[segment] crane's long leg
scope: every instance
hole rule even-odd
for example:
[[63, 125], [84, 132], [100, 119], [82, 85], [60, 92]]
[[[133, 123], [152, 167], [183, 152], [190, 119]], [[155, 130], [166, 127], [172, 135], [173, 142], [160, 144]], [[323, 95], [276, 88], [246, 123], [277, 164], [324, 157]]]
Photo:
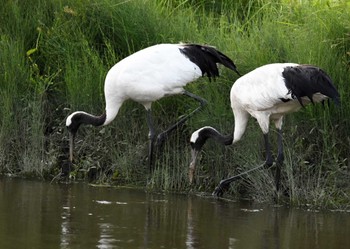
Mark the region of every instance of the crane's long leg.
[[280, 129], [278, 129], [278, 152], [276, 164], [276, 172], [275, 177], [276, 191], [279, 191], [280, 185], [280, 180], [281, 168], [284, 160], [283, 143], [283, 139], [282, 130]]
[[192, 98], [196, 99], [200, 104], [200, 106], [198, 107], [193, 111], [166, 129], [166, 130], [162, 132], [156, 137], [156, 131], [153, 124], [153, 121], [151, 109], [147, 110], [147, 122], [149, 129], [149, 140], [148, 161], [150, 171], [152, 170], [154, 161], [154, 153], [155, 155], [154, 149], [156, 145], [158, 147], [156, 148], [161, 148], [164, 142], [172, 131], [175, 130], [187, 120], [192, 116], [199, 111], [206, 105], [207, 101], [199, 96], [198, 96], [187, 91], [186, 90], [183, 94]]
[[[282, 131], [281, 129], [277, 129], [278, 133], [278, 151], [276, 163], [275, 180], [276, 193], [277, 191], [278, 193], [280, 186], [280, 182], [281, 168], [284, 160], [283, 147], [283, 143], [282, 139], [283, 139], [282, 135]], [[273, 163], [273, 159], [272, 155], [269, 141], [268, 137], [268, 133], [264, 134], [265, 147], [266, 151], [266, 160], [265, 164], [270, 167]]]
[[161, 146], [171, 132], [175, 130], [181, 125], [186, 122], [189, 118], [202, 109], [207, 103], [207, 101], [201, 97], [187, 91], [186, 90], [183, 94], [190, 97], [195, 99], [196, 100], [200, 103], [200, 106], [198, 107], [190, 113], [182, 118], [174, 124], [170, 126], [164, 131], [158, 135], [157, 140], [157, 146], [161, 147]]
[[153, 162], [153, 152], [155, 140], [156, 134], [155, 129], [153, 123], [152, 113], [151, 109], [148, 109], [146, 114], [146, 118], [149, 129], [149, 141], [148, 158], [148, 164], [150, 171], [152, 170]]
[[265, 133], [264, 136], [265, 150], [266, 156], [266, 160], [265, 164], [268, 166], [271, 166], [273, 163], [273, 159], [271, 151], [271, 147], [269, 141], [268, 133]]
[[214, 196], [221, 197], [225, 191], [229, 188], [230, 183], [236, 180], [241, 178], [244, 175], [261, 168], [265, 166], [265, 163], [264, 163], [260, 165], [252, 169], [251, 169], [239, 174], [232, 177], [221, 180], [218, 186], [217, 186], [212, 194]]

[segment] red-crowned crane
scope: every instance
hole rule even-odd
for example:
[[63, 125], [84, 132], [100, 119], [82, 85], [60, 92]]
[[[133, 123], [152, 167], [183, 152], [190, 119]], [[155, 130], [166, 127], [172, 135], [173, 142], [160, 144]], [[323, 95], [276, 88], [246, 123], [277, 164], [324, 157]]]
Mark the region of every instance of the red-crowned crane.
[[[235, 121], [233, 134], [225, 136], [212, 127], [208, 126], [203, 127], [192, 133], [190, 140], [192, 157], [189, 172], [189, 180], [192, 184], [194, 174], [196, 161], [198, 154], [208, 138], [212, 138], [218, 142], [226, 145], [230, 145], [239, 141], [242, 137], [246, 129], [247, 123], [250, 116], [254, 117], [257, 121], [263, 133], [266, 152], [266, 160], [265, 164], [269, 166], [273, 165], [273, 160], [268, 137], [270, 121], [272, 121], [277, 129], [278, 133], [278, 150], [276, 162], [276, 172], [275, 176], [276, 192], [279, 188], [280, 176], [280, 169], [284, 159], [283, 151], [282, 132], [283, 116], [288, 113], [297, 111], [302, 107], [310, 103], [320, 102], [330, 97], [336, 104], [340, 104], [340, 96], [331, 79], [322, 69], [311, 65], [302, 65], [291, 63], [277, 63], [262, 66], [254, 70], [239, 78], [233, 85], [231, 89], [230, 96], [231, 105]], [[216, 195], [222, 195], [222, 192], [233, 179], [228, 178], [227, 181], [223, 180], [220, 184], [216, 191]]]
[[[123, 59], [113, 66], [106, 75], [104, 87], [105, 101], [106, 104], [105, 111], [101, 116], [96, 116], [80, 111], [75, 112], [68, 116], [66, 120], [66, 126], [70, 133], [70, 162], [73, 162], [73, 152], [74, 138], [81, 124], [90, 124], [96, 126], [108, 125], [116, 116], [124, 101], [130, 99], [143, 105], [146, 110], [150, 141], [148, 158], [150, 168], [152, 164], [153, 147], [156, 140], [161, 143], [171, 131], [175, 129], [192, 115], [203, 107], [207, 103], [204, 99], [185, 90], [184, 87], [189, 83], [205, 75], [210, 79], [219, 76], [219, 71], [216, 63], [221, 64], [239, 74], [233, 61], [215, 48], [211, 46], [192, 44], [158, 44], [139, 51]], [[191, 113], [181, 119], [156, 137], [156, 132], [153, 125], [151, 109], [152, 102], [156, 101], [164, 97], [177, 94], [181, 94], [186, 95], [200, 102], [200, 106]]]

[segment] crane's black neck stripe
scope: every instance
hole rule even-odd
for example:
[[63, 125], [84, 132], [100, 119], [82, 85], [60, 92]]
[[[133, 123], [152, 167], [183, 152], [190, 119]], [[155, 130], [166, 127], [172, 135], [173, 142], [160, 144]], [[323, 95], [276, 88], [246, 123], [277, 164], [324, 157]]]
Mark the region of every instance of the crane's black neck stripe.
[[221, 144], [226, 145], [231, 145], [233, 141], [233, 135], [229, 135], [227, 136], [223, 135], [216, 130], [211, 127], [207, 127], [200, 129], [200, 131], [198, 132], [198, 136], [196, 140], [190, 142], [192, 149], [199, 151], [203, 146], [206, 142], [208, 138], [212, 138], [213, 139]]
[[70, 132], [74, 134], [76, 133], [79, 128], [81, 124], [90, 124], [95, 126], [99, 126], [103, 125], [106, 120], [106, 113], [105, 113], [100, 116], [96, 116], [83, 112], [78, 112], [72, 116], [71, 120], [71, 124], [67, 127]]
[[203, 77], [206, 74], [209, 78], [213, 77], [214, 78], [219, 76], [219, 71], [217, 65], [219, 63], [237, 72], [238, 73], [235, 65], [231, 59], [213, 47], [195, 44], [186, 44], [182, 46], [184, 47], [179, 49], [181, 53], [185, 55], [189, 60], [197, 65], [201, 69]]
[[308, 65], [299, 65], [297, 66], [290, 66], [286, 67], [282, 73], [286, 86], [288, 90], [291, 94], [292, 98], [297, 99], [302, 106], [303, 106], [301, 98], [304, 97], [308, 97], [313, 104], [313, 94], [320, 93], [332, 99], [336, 104], [340, 103], [339, 94], [329, 76], [321, 69], [317, 67]]

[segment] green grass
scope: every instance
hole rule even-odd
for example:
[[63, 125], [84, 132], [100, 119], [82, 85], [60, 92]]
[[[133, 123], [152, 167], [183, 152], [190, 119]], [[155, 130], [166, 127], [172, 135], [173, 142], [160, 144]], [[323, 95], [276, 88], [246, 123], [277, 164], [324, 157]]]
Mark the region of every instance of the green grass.
[[[126, 56], [142, 48], [158, 43], [194, 42], [214, 45], [234, 60], [240, 72], [244, 74], [263, 64], [278, 62], [293, 62], [320, 66], [331, 76], [341, 95], [342, 104], [340, 108], [333, 106], [310, 106], [286, 117], [284, 129], [285, 164], [282, 170], [283, 201], [296, 205], [333, 206], [349, 206], [349, 195], [350, 107], [347, 101], [349, 89], [350, 33], [350, 9], [347, 1], [258, 1], [244, 0], [236, 1], [146, 0], [116, 1], [76, 0], [60, 1], [29, 0], [19, 4], [13, 1], [5, 1], [0, 11], [0, 172], [54, 178], [68, 158], [68, 135], [65, 129], [65, 119], [72, 111], [81, 110], [100, 115], [104, 109], [104, 98], [103, 87], [105, 75], [110, 67]], [[229, 91], [237, 75], [221, 67], [222, 77], [213, 82], [202, 79], [186, 88], [208, 100], [208, 105], [175, 133], [166, 144], [153, 173], [149, 173], [147, 166], [148, 130], [142, 105], [128, 101], [122, 107], [116, 119], [111, 125], [102, 128], [82, 127], [78, 133], [76, 151], [77, 159], [73, 174], [85, 178], [90, 168], [97, 168], [99, 173], [98, 181], [103, 183], [140, 185], [155, 190], [178, 191], [212, 191], [222, 177], [234, 175], [261, 164], [264, 158], [261, 133], [256, 122], [252, 119], [242, 140], [236, 145], [224, 148], [213, 142], [208, 143], [205, 147], [198, 165], [196, 186], [188, 186], [187, 173], [190, 157], [189, 136], [195, 129], [208, 124], [228, 134], [232, 129], [234, 121], [229, 101]], [[273, 170], [259, 170], [232, 184], [229, 194], [237, 198], [247, 197], [259, 201], [272, 201], [274, 197]], [[196, 108], [198, 103], [184, 96], [173, 96], [154, 103], [155, 122], [161, 130], [185, 114]], [[272, 128], [271, 137], [275, 146], [275, 134]]]

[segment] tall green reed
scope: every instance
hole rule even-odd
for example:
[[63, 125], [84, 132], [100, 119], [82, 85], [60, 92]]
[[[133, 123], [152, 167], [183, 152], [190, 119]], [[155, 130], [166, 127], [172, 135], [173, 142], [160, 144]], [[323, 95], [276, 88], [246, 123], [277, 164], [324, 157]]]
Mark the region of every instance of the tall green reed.
[[[64, 128], [64, 118], [77, 109], [100, 115], [104, 108], [103, 82], [108, 69], [122, 58], [142, 48], [158, 43], [173, 42], [194, 42], [214, 45], [233, 59], [241, 73], [246, 73], [260, 65], [276, 62], [293, 62], [318, 65], [328, 72], [337, 86], [343, 100], [347, 97], [349, 74], [349, 12], [344, 1], [331, 2], [321, 1], [298, 2], [280, 1], [273, 3], [269, 1], [147, 1], [93, 1], [53, 1], [31, 0], [19, 5], [7, 0], [0, 11], [1, 49], [0, 59], [1, 65], [1, 112], [0, 148], [2, 172], [31, 171], [41, 176], [43, 171], [56, 172], [67, 159], [67, 133]], [[238, 76], [221, 67], [222, 77], [212, 82], [202, 79], [186, 88], [207, 99], [208, 104], [203, 111], [194, 117], [169, 138], [153, 173], [149, 174], [147, 166], [148, 133], [143, 106], [127, 101], [112, 124], [102, 128], [81, 127], [78, 134], [75, 171], [87, 172], [90, 168], [99, 168], [99, 181], [120, 184], [147, 184], [151, 189], [211, 191], [222, 177], [238, 173], [260, 164], [264, 158], [264, 153], [258, 143], [250, 141], [262, 141], [261, 134], [255, 120], [251, 120], [242, 141], [234, 146], [223, 148], [212, 142], [208, 143], [203, 151], [197, 174], [199, 179], [196, 185], [188, 187], [187, 172], [190, 151], [188, 140], [191, 132], [204, 125], [211, 125], [227, 134], [232, 131], [234, 120], [229, 101], [229, 90]], [[282, 174], [284, 190], [292, 203], [303, 203], [326, 204], [327, 195], [336, 193], [338, 197], [344, 196], [350, 185], [346, 184], [349, 144], [349, 115], [349, 106], [344, 100], [340, 108], [311, 106], [287, 117], [284, 127], [286, 159]], [[257, 200], [271, 200], [273, 195], [273, 170], [256, 172], [235, 183], [230, 189], [231, 194], [238, 196], [249, 196]], [[154, 104], [155, 121], [161, 130], [184, 114], [197, 107], [198, 103], [183, 96], [174, 96], [162, 100]], [[343, 191], [336, 191], [339, 185]]]

